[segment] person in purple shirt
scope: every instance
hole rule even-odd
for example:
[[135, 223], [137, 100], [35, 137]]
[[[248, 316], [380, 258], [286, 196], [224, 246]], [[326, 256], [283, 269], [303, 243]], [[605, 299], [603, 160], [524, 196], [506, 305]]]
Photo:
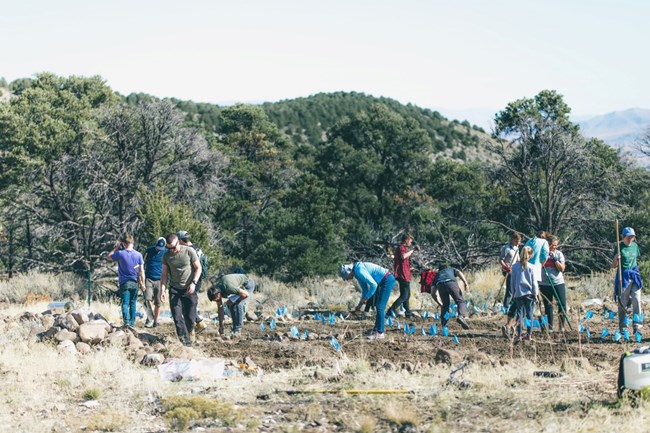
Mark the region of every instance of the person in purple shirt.
[[371, 340], [384, 339], [386, 306], [391, 293], [395, 285], [396, 281], [394, 275], [387, 269], [373, 263], [367, 262], [356, 262], [349, 264], [341, 265], [339, 271], [341, 278], [346, 281], [355, 277], [362, 290], [361, 299], [354, 311], [359, 312], [368, 299], [375, 294], [376, 310], [377, 308], [375, 324], [373, 329], [368, 337]]
[[125, 326], [131, 329], [135, 329], [136, 311], [136, 304], [138, 288], [139, 286], [144, 293], [145, 287], [145, 277], [143, 256], [137, 251], [133, 250], [133, 238], [129, 233], [121, 236], [111, 252], [108, 254], [107, 259], [118, 262], [118, 277], [119, 287], [118, 294], [122, 300], [121, 308], [123, 321]]

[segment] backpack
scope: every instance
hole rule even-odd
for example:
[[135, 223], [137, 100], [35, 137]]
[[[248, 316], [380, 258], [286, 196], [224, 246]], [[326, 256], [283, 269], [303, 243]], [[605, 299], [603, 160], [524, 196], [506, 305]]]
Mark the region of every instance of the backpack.
[[193, 245], [192, 245], [197, 253], [202, 270], [201, 273], [199, 280], [202, 280], [208, 277], [209, 268], [208, 261], [208, 256], [202, 251], [200, 247]]

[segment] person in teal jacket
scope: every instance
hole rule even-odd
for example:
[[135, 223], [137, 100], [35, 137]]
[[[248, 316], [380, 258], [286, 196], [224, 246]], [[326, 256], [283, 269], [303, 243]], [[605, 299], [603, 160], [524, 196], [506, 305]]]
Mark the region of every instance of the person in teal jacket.
[[534, 236], [526, 242], [525, 246], [529, 246], [532, 250], [532, 255], [529, 260], [528, 263], [532, 265], [533, 272], [538, 285], [543, 281], [543, 264], [548, 259], [550, 250], [548, 242], [546, 238], [551, 234], [545, 231], [539, 231], [536, 236]]
[[372, 340], [385, 339], [385, 321], [386, 307], [388, 300], [396, 282], [394, 275], [387, 269], [373, 263], [367, 262], [353, 262], [355, 263], [341, 265], [339, 271], [341, 278], [346, 281], [355, 278], [362, 290], [361, 299], [354, 311], [359, 312], [368, 299], [375, 294], [376, 310], [376, 314], [375, 325], [368, 338]]

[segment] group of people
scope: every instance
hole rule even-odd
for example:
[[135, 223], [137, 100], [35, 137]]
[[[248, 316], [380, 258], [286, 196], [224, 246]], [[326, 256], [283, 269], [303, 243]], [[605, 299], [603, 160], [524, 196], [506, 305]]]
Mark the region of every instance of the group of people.
[[[179, 231], [158, 239], [155, 245], [147, 248], [144, 256], [133, 248], [133, 237], [128, 234], [121, 236], [107, 258], [118, 263], [118, 293], [122, 302], [121, 310], [124, 326], [134, 330], [136, 317], [136, 303], [139, 287], [144, 295], [144, 302], [147, 318], [145, 328], [159, 327], [159, 318], [161, 305], [168, 297], [171, 314], [179, 340], [186, 346], [191, 346], [196, 332], [200, 332], [206, 328], [206, 324], [198, 312], [198, 294], [201, 290], [202, 283], [207, 280], [207, 258], [199, 246], [193, 244], [188, 231]], [[227, 298], [225, 305], [229, 308], [233, 323], [232, 330], [233, 335], [238, 335], [242, 329], [246, 305], [248, 298], [255, 288], [255, 281], [240, 268], [235, 273], [222, 276], [208, 291], [208, 298], [218, 304], [219, 333], [224, 333], [224, 304], [221, 296]]]
[[[506, 289], [503, 304], [507, 312], [507, 318], [502, 330], [504, 337], [525, 340], [531, 340], [534, 320], [534, 308], [537, 303], [543, 305], [546, 323], [540, 324], [550, 333], [554, 332], [555, 315], [554, 304], [557, 304], [559, 312], [559, 331], [563, 332], [568, 320], [566, 297], [566, 287], [563, 274], [566, 266], [565, 256], [558, 248], [559, 240], [556, 236], [541, 230], [520, 248], [521, 234], [514, 233], [509, 242], [502, 248], [499, 260], [505, 280]], [[639, 248], [635, 241], [636, 235], [633, 228], [627, 227], [622, 230], [623, 240], [618, 243], [612, 259], [612, 267], [617, 269], [614, 287], [614, 299], [617, 303], [619, 332], [623, 333], [627, 328], [628, 310], [631, 306], [633, 331], [638, 332], [643, 326], [643, 316], [641, 312], [641, 290], [643, 286], [637, 262], [640, 255]]]
[[[546, 319], [541, 325], [548, 333], [553, 333], [556, 320], [556, 304], [559, 317], [558, 328], [561, 333], [568, 322], [564, 273], [566, 266], [565, 256], [558, 248], [560, 239], [545, 231], [540, 231], [521, 246], [522, 236], [515, 232], [508, 243], [502, 247], [499, 259], [506, 289], [503, 303], [506, 313], [506, 323], [501, 327], [504, 337], [523, 341], [532, 339], [535, 304], [543, 306]], [[413, 237], [407, 233], [393, 255], [393, 269], [388, 269], [373, 263], [359, 261], [341, 265], [339, 269], [340, 277], [344, 280], [356, 279], [361, 289], [361, 298], [354, 311], [359, 313], [364, 305], [373, 299], [376, 310], [375, 324], [368, 334], [370, 340], [385, 339], [385, 314], [394, 314], [403, 306], [407, 318], [415, 314], [409, 307], [411, 272], [409, 257], [420, 249], [416, 247], [411, 248]], [[615, 282], [614, 298], [618, 306], [619, 330], [622, 334], [627, 327], [629, 310], [631, 306], [633, 330], [638, 332], [643, 326], [643, 316], [641, 312], [641, 290], [643, 286], [637, 262], [640, 255], [638, 246], [635, 241], [636, 235], [633, 228], [627, 227], [621, 232], [623, 240], [618, 243], [611, 265], [618, 270]], [[449, 319], [450, 301], [454, 301], [458, 308], [457, 322], [465, 329], [469, 329], [466, 301], [457, 279], [462, 281], [465, 293], [469, 293], [469, 284], [461, 271], [443, 262], [435, 270], [430, 265], [420, 273], [421, 293], [430, 293], [434, 300], [441, 308], [441, 325], [445, 327]], [[399, 284], [399, 296], [390, 307], [385, 310], [395, 284]]]
[[[413, 237], [407, 233], [402, 237], [400, 245], [393, 254], [393, 269], [391, 270], [370, 262], [356, 261], [352, 263], [341, 265], [339, 269], [340, 276], [344, 281], [356, 279], [362, 291], [361, 298], [354, 311], [358, 313], [369, 300], [373, 298], [376, 309], [375, 323], [373, 328], [368, 332], [367, 338], [371, 340], [385, 339], [385, 322], [386, 314], [397, 315], [399, 307], [403, 307], [407, 318], [414, 316], [409, 306], [410, 296], [411, 269], [410, 259], [411, 255], [419, 250], [418, 246], [411, 248]], [[456, 278], [461, 279], [465, 288], [465, 292], [469, 293], [469, 284], [461, 271], [447, 264], [441, 264], [436, 272], [429, 268], [421, 275], [421, 291], [430, 293], [436, 302], [441, 304], [441, 324], [445, 327], [450, 317], [449, 312], [452, 298], [458, 307], [457, 322], [465, 329], [470, 329], [466, 319], [467, 312], [466, 303], [462, 291], [457, 282]], [[399, 296], [387, 310], [386, 307], [395, 284], [399, 284]], [[439, 294], [441, 301], [437, 301]]]

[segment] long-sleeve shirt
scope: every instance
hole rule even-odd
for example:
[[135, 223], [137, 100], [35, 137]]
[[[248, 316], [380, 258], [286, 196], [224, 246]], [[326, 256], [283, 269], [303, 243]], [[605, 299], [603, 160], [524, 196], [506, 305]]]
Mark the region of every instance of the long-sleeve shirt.
[[358, 282], [362, 290], [362, 299], [369, 299], [375, 292], [378, 285], [390, 271], [387, 269], [370, 262], [356, 262], [354, 265], [354, 272], [355, 278]]
[[538, 282], [535, 276], [533, 267], [528, 264], [526, 268], [523, 268], [521, 262], [517, 262], [512, 266], [511, 273], [511, 286], [513, 290], [513, 299], [515, 299], [524, 296], [537, 296], [539, 292]]

